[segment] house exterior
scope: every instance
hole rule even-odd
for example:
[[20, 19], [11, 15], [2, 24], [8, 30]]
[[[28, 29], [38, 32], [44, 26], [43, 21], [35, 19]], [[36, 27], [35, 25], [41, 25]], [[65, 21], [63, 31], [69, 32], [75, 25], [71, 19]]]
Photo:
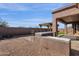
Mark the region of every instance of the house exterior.
[[58, 28], [57, 23], [60, 22], [64, 24], [65, 25], [64, 29], [66, 29], [64, 31], [66, 36], [69, 32], [67, 30], [67, 25], [70, 24], [72, 25], [72, 31], [71, 35], [73, 35], [79, 32], [79, 4], [77, 3], [75, 3], [67, 6], [65, 6], [56, 10], [52, 12], [53, 18], [53, 20], [52, 25], [53, 23], [52, 28], [52, 30], [54, 34], [54, 36], [57, 36], [58, 32]]

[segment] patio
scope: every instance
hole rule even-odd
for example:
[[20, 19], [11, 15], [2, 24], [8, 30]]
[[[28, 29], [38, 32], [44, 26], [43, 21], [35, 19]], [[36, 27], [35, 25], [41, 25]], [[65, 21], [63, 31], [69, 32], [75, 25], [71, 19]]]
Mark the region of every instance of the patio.
[[75, 33], [78, 37], [79, 31], [79, 18], [78, 20], [79, 16], [79, 4], [77, 2], [76, 4], [72, 4], [68, 6], [63, 7], [52, 12], [53, 16], [53, 23], [52, 21], [53, 25], [53, 29], [52, 27], [54, 35], [55, 36], [59, 35], [58, 34], [58, 25], [57, 27], [58, 22], [60, 22], [64, 24], [65, 25], [64, 29], [65, 27], [64, 33], [65, 31], [65, 35], [68, 35], [68, 34], [69, 33], [67, 29], [67, 25], [70, 24], [72, 25], [72, 29], [73, 29], [71, 33], [72, 34], [69, 34], [70, 35], [75, 35]]

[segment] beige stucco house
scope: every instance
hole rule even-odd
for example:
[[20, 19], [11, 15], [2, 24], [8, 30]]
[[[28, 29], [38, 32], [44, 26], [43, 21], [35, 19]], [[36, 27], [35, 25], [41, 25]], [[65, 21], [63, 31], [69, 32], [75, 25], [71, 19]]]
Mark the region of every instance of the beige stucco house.
[[73, 28], [71, 35], [73, 35], [79, 32], [79, 4], [77, 3], [76, 3], [66, 6], [63, 7], [55, 10], [52, 12], [52, 17], [53, 15], [52, 19], [53, 21], [52, 22], [53, 26], [52, 24], [52, 30], [54, 34], [54, 36], [57, 36], [58, 32], [58, 28], [57, 23], [60, 22], [64, 24], [65, 26], [65, 31], [64, 31], [66, 35], [70, 32], [67, 31], [67, 26], [68, 24], [72, 24], [72, 28]]

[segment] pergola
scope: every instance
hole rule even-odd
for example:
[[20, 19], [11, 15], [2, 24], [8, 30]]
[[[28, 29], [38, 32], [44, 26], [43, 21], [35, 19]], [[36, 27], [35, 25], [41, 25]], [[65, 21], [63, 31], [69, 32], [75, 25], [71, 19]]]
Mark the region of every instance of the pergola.
[[41, 23], [43, 24], [39, 24], [40, 28], [42, 28], [42, 26], [46, 26], [49, 30], [50, 28], [50, 32], [52, 28], [52, 23]]
[[52, 24], [53, 24], [52, 28], [53, 30], [54, 36], [57, 36], [58, 32], [58, 28], [57, 23], [60, 22], [64, 23], [65, 25], [65, 34], [69, 33], [67, 31], [67, 24], [72, 24], [73, 31], [72, 35], [76, 33], [78, 30], [79, 32], [79, 4], [77, 3], [74, 4], [70, 4], [72, 5], [65, 6], [56, 10], [52, 12], [53, 16], [53, 20]]

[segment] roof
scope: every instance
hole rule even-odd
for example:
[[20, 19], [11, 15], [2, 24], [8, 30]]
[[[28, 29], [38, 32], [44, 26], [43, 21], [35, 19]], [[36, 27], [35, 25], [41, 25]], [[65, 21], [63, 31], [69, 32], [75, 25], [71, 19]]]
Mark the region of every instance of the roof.
[[42, 26], [52, 25], [52, 23], [41, 23], [43, 24], [38, 24]]
[[64, 10], [69, 9], [75, 7], [79, 6], [78, 5], [78, 3], [73, 3], [62, 7], [58, 9], [56, 9], [52, 12], [53, 14]]

